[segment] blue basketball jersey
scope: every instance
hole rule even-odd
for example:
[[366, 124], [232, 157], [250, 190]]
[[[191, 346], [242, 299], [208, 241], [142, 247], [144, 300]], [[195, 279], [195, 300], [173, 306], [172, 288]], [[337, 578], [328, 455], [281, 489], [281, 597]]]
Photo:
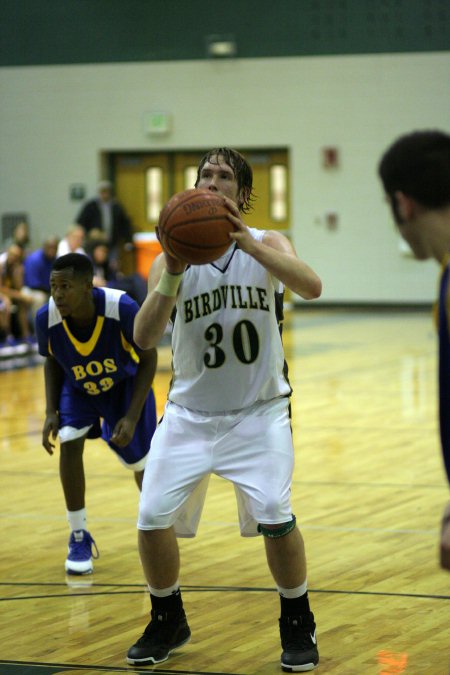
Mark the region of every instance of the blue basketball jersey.
[[37, 313], [36, 326], [40, 354], [55, 357], [64, 372], [64, 377], [59, 404], [60, 428], [68, 426], [78, 429], [90, 428], [86, 438], [96, 438], [101, 436], [126, 464], [132, 465], [144, 458], [148, 452], [156, 424], [156, 406], [153, 391], [149, 392], [130, 444], [120, 448], [113, 444], [110, 439], [117, 422], [126, 415], [132, 399], [134, 387], [134, 377], [140, 360], [133, 341], [133, 326], [135, 316], [139, 308], [136, 302], [122, 291], [107, 289], [92, 289], [96, 312], [93, 325], [85, 329], [72, 329], [67, 321], [62, 318], [52, 299]]
[[40, 354], [44, 356], [51, 355], [58, 361], [71, 385], [92, 396], [97, 396], [106, 392], [123, 379], [132, 376], [136, 373], [139, 360], [133, 341], [133, 326], [135, 316], [139, 308], [136, 302], [120, 290], [104, 288], [93, 288], [93, 295], [96, 311], [95, 323], [88, 336], [83, 336], [80, 332], [70, 328], [70, 323], [62, 318], [53, 300], [39, 310], [36, 319], [36, 330]]

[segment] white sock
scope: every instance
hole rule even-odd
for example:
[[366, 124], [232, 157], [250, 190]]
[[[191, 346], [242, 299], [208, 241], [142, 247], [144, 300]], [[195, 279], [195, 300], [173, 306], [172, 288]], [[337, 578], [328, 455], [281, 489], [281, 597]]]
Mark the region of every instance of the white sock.
[[176, 583], [171, 586], [167, 588], [161, 589], [155, 589], [148, 585], [149, 590], [151, 594], [157, 597], [166, 597], [171, 596], [171, 595], [179, 590], [179, 582], [178, 579]]
[[85, 508], [75, 511], [67, 511], [67, 517], [71, 531], [87, 530], [87, 522], [86, 509]]
[[288, 599], [292, 599], [300, 597], [304, 595], [307, 591], [307, 579], [302, 585], [299, 586], [299, 587], [287, 589], [277, 586], [278, 591], [281, 596]]

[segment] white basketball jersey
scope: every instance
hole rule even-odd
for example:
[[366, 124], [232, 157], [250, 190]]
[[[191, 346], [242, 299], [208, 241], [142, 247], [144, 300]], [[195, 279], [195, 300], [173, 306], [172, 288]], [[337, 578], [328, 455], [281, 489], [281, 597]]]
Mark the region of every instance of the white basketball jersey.
[[[276, 310], [275, 291], [282, 290], [282, 285], [256, 260], [233, 245], [225, 255], [214, 263], [189, 267], [185, 273], [178, 294], [172, 340], [173, 360], [173, 375], [169, 396], [170, 400], [189, 409], [208, 412], [225, 412], [250, 406], [257, 402], [290, 395], [291, 391], [285, 370], [284, 354]], [[249, 228], [254, 239], [262, 240], [265, 231]]]

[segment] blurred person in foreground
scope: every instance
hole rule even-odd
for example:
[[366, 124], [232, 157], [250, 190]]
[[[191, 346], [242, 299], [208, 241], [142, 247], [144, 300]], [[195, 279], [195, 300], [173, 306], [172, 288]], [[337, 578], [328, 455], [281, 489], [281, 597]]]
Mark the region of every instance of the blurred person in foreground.
[[[401, 235], [408, 244], [418, 260], [435, 259], [441, 269], [437, 307], [437, 327], [439, 339], [439, 410], [440, 432], [443, 458], [448, 480], [450, 483], [450, 135], [438, 130], [424, 130], [410, 133], [399, 138], [386, 150], [379, 164], [379, 174], [395, 220]], [[443, 569], [450, 570], [450, 501], [445, 507], [441, 523], [440, 562]]]

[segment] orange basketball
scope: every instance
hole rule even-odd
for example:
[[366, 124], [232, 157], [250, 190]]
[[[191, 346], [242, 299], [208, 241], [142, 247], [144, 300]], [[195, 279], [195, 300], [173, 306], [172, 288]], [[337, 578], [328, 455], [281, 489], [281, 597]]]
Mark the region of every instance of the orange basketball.
[[189, 264], [197, 265], [213, 262], [224, 254], [232, 242], [228, 234], [234, 230], [234, 226], [228, 218], [229, 211], [224, 204], [222, 196], [207, 190], [191, 189], [174, 195], [161, 211], [158, 226], [158, 237], [163, 248], [171, 255]]

